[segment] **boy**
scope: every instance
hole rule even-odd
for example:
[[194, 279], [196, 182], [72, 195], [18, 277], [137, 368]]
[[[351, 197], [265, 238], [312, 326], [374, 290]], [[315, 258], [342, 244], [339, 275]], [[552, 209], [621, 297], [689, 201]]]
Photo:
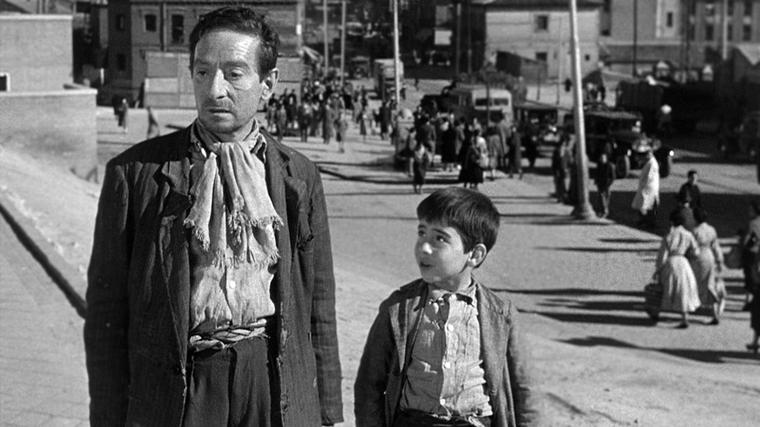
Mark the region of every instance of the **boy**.
[[380, 305], [379, 313], [370, 329], [355, 384], [355, 410], [357, 426], [488, 426], [499, 427], [534, 425], [537, 419], [524, 351], [517, 329], [517, 311], [510, 301], [502, 300], [472, 277], [473, 270], [480, 266], [496, 240], [499, 224], [499, 213], [487, 196], [473, 190], [453, 187], [435, 191], [418, 205], [417, 214], [419, 222], [414, 254], [422, 277], [397, 290]]

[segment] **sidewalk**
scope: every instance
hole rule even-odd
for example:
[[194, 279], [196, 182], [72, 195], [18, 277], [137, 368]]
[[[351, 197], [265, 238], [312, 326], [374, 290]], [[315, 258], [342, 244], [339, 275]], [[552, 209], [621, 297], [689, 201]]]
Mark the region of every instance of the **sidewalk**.
[[[756, 373], [742, 379], [720, 367], [708, 370], [700, 363], [651, 354], [644, 349], [573, 345], [546, 338], [555, 336], [568, 326], [539, 315], [530, 302], [530, 295], [517, 294], [514, 299], [526, 313], [524, 319], [529, 328], [549, 425], [672, 425], [715, 426], [717, 409], [721, 425], [751, 425], [759, 391], [755, 383]], [[58, 284], [69, 290], [77, 310], [85, 289], [84, 275], [89, 256], [99, 185], [82, 181], [54, 166], [54, 159], [33, 158], [0, 146], [0, 205], [10, 207], [11, 221], [28, 231], [28, 239], [39, 247], [37, 256], [57, 278]], [[345, 270], [337, 269], [339, 338], [344, 369], [344, 412], [347, 426], [353, 426], [352, 389], [357, 357], [362, 351], [366, 334], [380, 298], [386, 296], [385, 288]], [[343, 179], [380, 183], [409, 183], [409, 177], [391, 167], [393, 146], [374, 137], [366, 143], [360, 142], [353, 127], [344, 153], [339, 153], [335, 142], [325, 146], [318, 137], [305, 144], [289, 137], [284, 140], [318, 163], [322, 172]], [[549, 202], [545, 191], [525, 181], [500, 179], [500, 204], [507, 198], [519, 198], [533, 202], [513, 207], [508, 220], [540, 225], [529, 229], [535, 241], [557, 241], [564, 246], [589, 247], [599, 243], [590, 233], [591, 227], [548, 227], [554, 223], [568, 224], [567, 207]], [[573, 261], [572, 256], [558, 251], [554, 264], [530, 267], [524, 274], [561, 276]], [[625, 227], [604, 222], [597, 232], [610, 239], [652, 238]], [[455, 184], [456, 174], [434, 171], [428, 177], [433, 182]], [[746, 367], [757, 371], [757, 364]]]

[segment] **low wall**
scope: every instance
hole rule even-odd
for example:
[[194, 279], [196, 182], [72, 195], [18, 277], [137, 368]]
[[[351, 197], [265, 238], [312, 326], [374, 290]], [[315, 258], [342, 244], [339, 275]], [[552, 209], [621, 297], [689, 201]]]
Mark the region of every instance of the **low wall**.
[[0, 145], [16, 147], [37, 155], [54, 159], [62, 165], [80, 177], [91, 180], [97, 180], [97, 147], [96, 90], [74, 85], [67, 85], [68, 90], [36, 92], [0, 92]]

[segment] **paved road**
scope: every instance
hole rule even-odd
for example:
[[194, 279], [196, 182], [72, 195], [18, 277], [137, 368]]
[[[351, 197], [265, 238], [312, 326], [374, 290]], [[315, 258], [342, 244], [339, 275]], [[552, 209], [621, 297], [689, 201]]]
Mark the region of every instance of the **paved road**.
[[0, 424], [11, 426], [88, 426], [88, 401], [82, 332], [83, 322], [63, 294], [19, 241], [4, 217], [0, 215], [0, 292], [0, 322], [2, 326], [0, 352]]

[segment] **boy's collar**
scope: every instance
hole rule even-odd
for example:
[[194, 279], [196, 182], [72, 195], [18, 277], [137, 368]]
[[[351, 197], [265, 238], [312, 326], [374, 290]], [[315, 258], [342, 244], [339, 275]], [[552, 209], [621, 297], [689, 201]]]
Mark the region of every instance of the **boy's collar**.
[[457, 296], [457, 298], [471, 305], [476, 298], [477, 284], [475, 280], [471, 279], [470, 285], [466, 289], [454, 292], [439, 287], [431, 283], [423, 282], [427, 285], [428, 291], [428, 297], [429, 301], [438, 301], [443, 299], [447, 294], [453, 294]]

